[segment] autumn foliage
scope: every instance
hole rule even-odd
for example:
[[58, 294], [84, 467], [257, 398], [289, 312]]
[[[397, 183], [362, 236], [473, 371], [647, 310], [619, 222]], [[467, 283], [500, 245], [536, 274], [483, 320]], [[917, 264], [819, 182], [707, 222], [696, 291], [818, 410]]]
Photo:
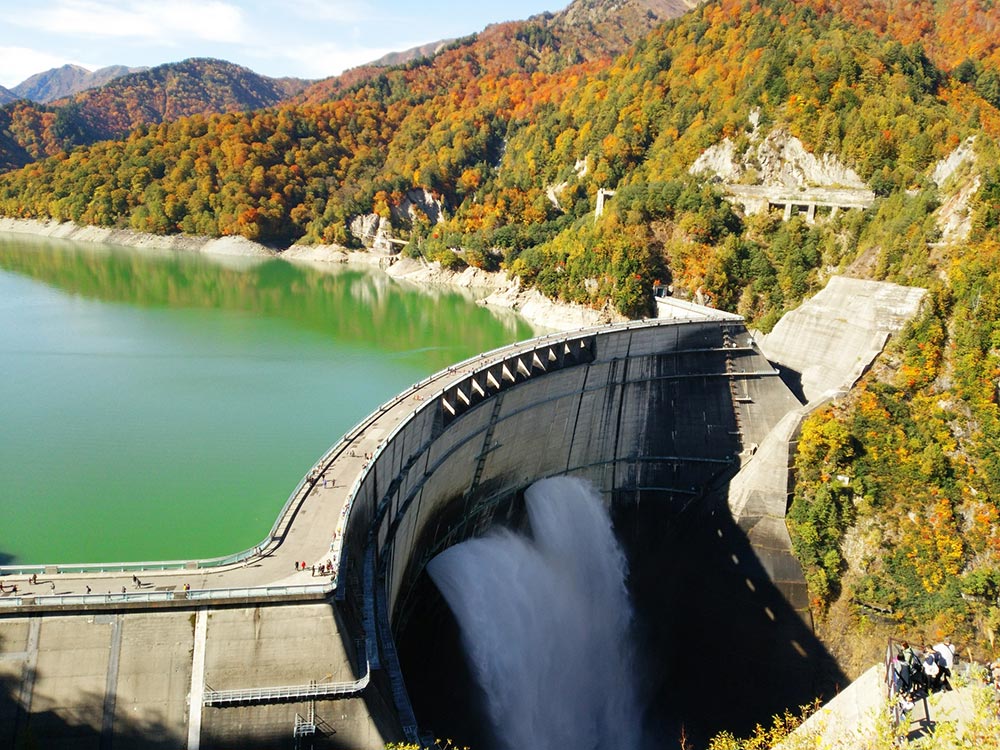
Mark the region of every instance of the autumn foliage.
[[[1000, 592], [1000, 394], [1000, 150], [1000, 6], [986, 0], [893, 2], [869, 0], [714, 0], [656, 28], [560, 22], [551, 17], [498, 25], [429, 57], [389, 69], [366, 67], [317, 84], [286, 103], [246, 112], [194, 114], [137, 126], [125, 137], [66, 152], [74, 127], [97, 128], [87, 117], [58, 119], [56, 110], [4, 109], [2, 127], [30, 158], [53, 154], [0, 178], [0, 214], [55, 219], [155, 232], [239, 235], [283, 248], [291, 243], [359, 245], [349, 226], [358, 215], [378, 213], [412, 254], [454, 265], [505, 268], [547, 295], [637, 316], [652, 315], [654, 285], [740, 313], [764, 331], [836, 271], [928, 287], [933, 302], [896, 342], [891, 366], [870, 375], [850, 399], [818, 412], [804, 425], [790, 523], [818, 608], [844, 597], [911, 624], [941, 618], [948, 627], [983, 633], [1000, 620], [994, 601]], [[746, 215], [726, 199], [720, 186], [688, 173], [700, 153], [727, 138], [740, 153], [752, 137], [751, 111], [765, 132], [778, 127], [797, 137], [815, 154], [834, 157], [860, 174], [877, 196], [875, 207], [809, 223], [802, 216]], [[961, 144], [971, 144], [976, 163], [951, 179], [970, 188], [965, 212], [970, 232], [962, 242], [943, 242], [939, 209], [954, 189], [933, 182], [934, 168]], [[422, 210], [402, 211], [413, 191], [430, 194], [442, 208], [439, 223]], [[130, 127], [146, 115], [107, 99], [104, 105], [116, 127]], [[593, 212], [600, 189], [615, 190], [600, 218]], [[845, 548], [851, 534], [865, 537], [851, 556]]]

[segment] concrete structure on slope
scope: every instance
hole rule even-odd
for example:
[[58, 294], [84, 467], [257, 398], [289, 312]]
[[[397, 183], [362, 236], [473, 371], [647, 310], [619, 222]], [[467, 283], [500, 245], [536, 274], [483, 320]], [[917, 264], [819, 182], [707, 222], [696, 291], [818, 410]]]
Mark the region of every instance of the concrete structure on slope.
[[725, 184], [724, 189], [732, 202], [740, 204], [747, 214], [765, 213], [773, 207], [783, 208], [783, 221], [790, 220], [794, 209], [798, 211], [805, 210], [807, 223], [815, 223], [818, 209], [828, 210], [831, 218], [841, 210], [859, 209], [864, 210], [872, 207], [875, 199], [874, 193], [868, 189], [848, 188], [816, 187], [793, 189], [795, 188], [753, 185]]
[[890, 336], [900, 330], [917, 312], [927, 294], [924, 289], [845, 277], [833, 277], [821, 291], [798, 308], [785, 314], [769, 334], [755, 337], [768, 360], [789, 373], [788, 383], [801, 399], [811, 403], [834, 396], [851, 388], [864, 373], [884, 347]]
[[[298, 739], [316, 747], [381, 747], [386, 740], [419, 737], [420, 728], [450, 728], [434, 692], [452, 679], [441, 676], [458, 639], [437, 640], [448, 633], [447, 616], [423, 569], [436, 552], [498, 524], [523, 525], [523, 491], [537, 479], [566, 473], [586, 478], [605, 495], [632, 566], [632, 593], [645, 630], [644, 653], [657, 673], [647, 687], [651, 705], [705, 734], [720, 720], [710, 697], [718, 690], [715, 676], [697, 668], [706, 647], [756, 681], [751, 700], [734, 708], [727, 721], [751, 723], [843, 680], [801, 616], [802, 579], [786, 551], [773, 552], [773, 532], [746, 535], [745, 518], [759, 519], [775, 474], [787, 498], [787, 459], [772, 471], [760, 447], [785, 416], [801, 406], [738, 320], [723, 315], [697, 320], [637, 323], [545, 337], [488, 353], [436, 374], [382, 406], [329, 451], [293, 493], [268, 537], [255, 548], [222, 560], [99, 566], [42, 566], [0, 569], [4, 582], [21, 588], [0, 598], [0, 748], [31, 741], [88, 747], [270, 748]], [[776, 525], [785, 510], [768, 507], [765, 516]], [[743, 504], [732, 499], [741, 486], [748, 493]]]

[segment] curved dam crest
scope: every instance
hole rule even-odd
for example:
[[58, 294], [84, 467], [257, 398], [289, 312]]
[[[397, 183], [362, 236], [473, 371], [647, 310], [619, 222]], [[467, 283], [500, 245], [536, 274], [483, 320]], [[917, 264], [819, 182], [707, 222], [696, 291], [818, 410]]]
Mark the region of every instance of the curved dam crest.
[[[741, 469], [760, 464], [760, 446], [785, 415], [802, 406], [738, 320], [729, 319], [639, 323], [542, 338], [480, 356], [429, 378], [382, 407], [332, 448], [300, 484], [265, 544], [207, 568], [191, 562], [170, 570], [23, 570], [53, 583], [52, 595], [2, 599], [0, 674], [6, 687], [0, 705], [0, 746], [24, 736], [90, 738], [137, 746], [154, 733], [187, 747], [262, 747], [308, 734], [323, 746], [381, 747], [387, 739], [419, 739], [422, 725], [442, 726], [435, 705], [422, 704], [420, 666], [436, 656], [433, 644], [421, 646], [420, 623], [443, 622], [427, 592], [426, 564], [440, 551], [495, 526], [524, 524], [524, 489], [539, 478], [566, 475], [587, 479], [602, 496], [633, 565], [632, 591], [644, 622], [642, 684], [654, 707], [676, 706], [656, 720], [667, 735], [689, 720], [709, 732], [711, 719], [698, 713], [710, 687], [691, 661], [668, 648], [676, 639], [724, 644], [751, 677], [752, 693], [768, 693], [753, 709], [759, 712], [842, 680], [789, 595], [802, 579], [781, 549], [761, 555], [726, 505]], [[104, 655], [70, 672], [62, 656], [94, 649]], [[84, 581], [98, 582], [110, 593], [64, 593]], [[754, 503], [772, 490], [751, 485], [747, 494]], [[316, 577], [311, 566], [329, 561], [334, 573]], [[683, 686], [661, 675], [685, 674]], [[770, 509], [756, 518], [777, 519]]]

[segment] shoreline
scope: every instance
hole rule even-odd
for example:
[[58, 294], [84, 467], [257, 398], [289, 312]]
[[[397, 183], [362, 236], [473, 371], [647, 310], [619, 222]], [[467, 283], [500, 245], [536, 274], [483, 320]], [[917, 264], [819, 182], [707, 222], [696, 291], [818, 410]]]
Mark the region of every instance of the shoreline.
[[516, 313], [532, 326], [552, 331], [566, 331], [624, 321], [624, 317], [608, 307], [599, 311], [582, 305], [551, 300], [536, 290], [522, 288], [519, 277], [509, 278], [505, 271], [493, 272], [467, 267], [460, 272], [445, 270], [437, 263], [395, 255], [384, 255], [365, 250], [356, 251], [334, 245], [309, 246], [293, 245], [278, 251], [242, 237], [231, 236], [218, 238], [186, 235], [159, 235], [124, 229], [77, 225], [71, 222], [0, 217], [0, 232], [81, 242], [222, 256], [266, 259], [279, 258], [292, 262], [303, 262], [319, 266], [323, 264], [364, 266], [384, 273], [394, 279], [420, 285], [438, 285], [462, 288], [475, 293], [477, 304]]

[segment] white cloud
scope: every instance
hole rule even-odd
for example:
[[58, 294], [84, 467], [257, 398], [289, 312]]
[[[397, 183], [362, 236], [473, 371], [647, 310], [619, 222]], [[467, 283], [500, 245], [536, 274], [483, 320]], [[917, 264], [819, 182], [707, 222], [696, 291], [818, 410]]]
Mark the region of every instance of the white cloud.
[[134, 0], [57, 0], [49, 5], [30, 7], [7, 17], [8, 22], [44, 33], [78, 38], [82, 36], [127, 39], [133, 42], [171, 46], [192, 38], [216, 42], [240, 42], [246, 38], [247, 30], [241, 9], [233, 4], [219, 0], [178, 0], [168, 3], [151, 3]]
[[318, 44], [306, 44], [284, 49], [275, 55], [294, 61], [294, 66], [300, 76], [317, 79], [339, 74], [349, 68], [371, 62], [394, 50], [389, 48], [359, 47], [354, 46], [348, 47], [334, 43], [320, 43]]
[[386, 16], [386, 8], [377, 6], [363, 0], [298, 0], [287, 5], [287, 10], [299, 18], [314, 23], [318, 21], [342, 23], [353, 23], [366, 21], [385, 20]]
[[[8, 88], [12, 88], [36, 73], [67, 64], [67, 58], [53, 55], [49, 53], [21, 47], [11, 46], [0, 46], [0, 85]], [[74, 63], [91, 70], [100, 67], [87, 63], [78, 62]]]

